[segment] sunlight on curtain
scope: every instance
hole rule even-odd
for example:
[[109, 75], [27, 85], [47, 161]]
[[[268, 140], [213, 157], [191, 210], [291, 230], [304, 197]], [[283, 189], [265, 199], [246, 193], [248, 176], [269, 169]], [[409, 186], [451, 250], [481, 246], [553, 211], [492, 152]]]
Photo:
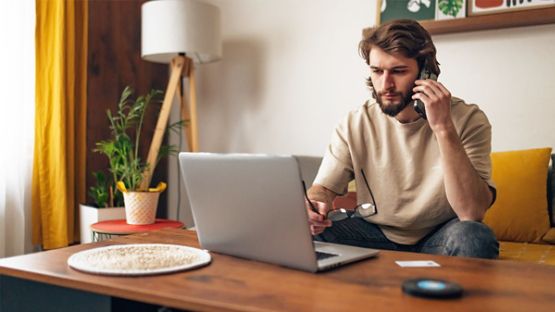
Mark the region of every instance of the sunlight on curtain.
[[0, 114], [0, 140], [2, 148], [0, 155], [0, 257], [18, 255], [31, 251], [31, 226], [30, 222], [31, 206], [31, 184], [33, 156], [35, 94], [35, 0], [22, 0], [18, 1], [7, 1], [2, 4], [2, 10], [0, 14], [0, 41], [2, 45], [0, 52], [0, 85], [1, 91], [0, 106], [2, 110]]
[[34, 159], [32, 189], [32, 203], [33, 242], [47, 249], [63, 247], [76, 241], [78, 237], [78, 231], [76, 219], [78, 203], [85, 201], [85, 151], [86, 97], [88, 1], [80, 0], [51, 0], [47, 1], [37, 0], [36, 5], [37, 26], [36, 31], [36, 104]]

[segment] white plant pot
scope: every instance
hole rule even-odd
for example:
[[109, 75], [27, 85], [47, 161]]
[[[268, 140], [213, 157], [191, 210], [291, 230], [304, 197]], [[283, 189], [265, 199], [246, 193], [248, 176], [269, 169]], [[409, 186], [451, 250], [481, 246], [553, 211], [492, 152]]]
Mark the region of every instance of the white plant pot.
[[153, 224], [155, 221], [156, 213], [160, 192], [123, 192], [126, 215], [126, 221], [128, 224], [139, 225]]
[[88, 243], [92, 242], [92, 232], [89, 225], [102, 221], [108, 220], [125, 219], [125, 207], [99, 208], [82, 204], [80, 204], [80, 231], [81, 243]]

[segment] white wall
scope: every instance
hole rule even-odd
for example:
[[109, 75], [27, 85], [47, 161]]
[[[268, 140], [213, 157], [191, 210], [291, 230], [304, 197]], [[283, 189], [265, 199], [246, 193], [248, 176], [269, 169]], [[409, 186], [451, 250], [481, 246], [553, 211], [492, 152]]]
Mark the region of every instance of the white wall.
[[203, 86], [199, 96], [201, 118], [204, 122], [200, 130], [203, 150], [280, 153], [298, 153], [321, 154], [329, 137], [332, 126], [346, 111], [361, 104], [367, 96], [364, 80], [366, 70], [357, 52], [357, 46], [361, 36], [361, 30], [374, 20], [374, 5], [366, 0], [339, 1], [335, 0], [282, 0], [278, 1], [258, 0], [214, 1], [220, 6], [223, 14], [224, 59], [220, 62], [200, 69]]
[[[376, 0], [279, 0], [211, 0], [222, 10], [223, 44], [223, 61], [198, 67], [198, 96], [200, 127], [200, 147], [202, 151], [223, 152], [274, 153], [322, 155], [335, 123], [350, 110], [359, 106], [370, 96], [364, 80], [369, 73], [357, 50], [362, 28], [374, 25]], [[439, 79], [457, 96], [480, 105], [489, 117], [493, 127], [493, 150], [503, 150], [545, 146], [555, 147], [555, 127], [552, 121], [555, 116], [555, 80], [552, 76], [555, 69], [555, 25], [530, 27], [435, 36], [442, 73]], [[182, 208], [181, 218], [190, 223], [188, 208]], [[176, 168], [170, 168], [170, 182], [176, 180]], [[175, 191], [170, 191], [170, 203], [174, 203]]]
[[493, 150], [508, 150], [535, 147], [555, 147], [555, 25], [546, 25], [456, 34], [443, 35], [434, 37], [438, 51], [438, 56], [443, 72], [439, 78], [452, 92], [468, 101], [479, 104], [488, 116], [493, 128]]

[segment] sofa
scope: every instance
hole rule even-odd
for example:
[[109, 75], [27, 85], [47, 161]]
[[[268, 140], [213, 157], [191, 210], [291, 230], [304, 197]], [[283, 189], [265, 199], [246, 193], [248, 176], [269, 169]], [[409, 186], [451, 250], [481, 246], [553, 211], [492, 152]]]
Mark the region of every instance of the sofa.
[[[542, 264], [555, 265], [555, 172], [552, 167], [555, 162], [555, 156], [550, 148], [533, 149], [492, 153], [492, 177], [497, 186], [497, 200], [487, 212], [483, 222], [489, 226], [495, 233], [500, 243], [500, 252], [499, 259], [505, 260], [533, 262]], [[321, 162], [321, 157], [303, 156], [297, 156], [303, 180], [311, 186]], [[356, 186], [352, 182], [349, 186], [349, 192], [344, 196], [337, 197], [333, 206], [347, 208], [356, 206]]]

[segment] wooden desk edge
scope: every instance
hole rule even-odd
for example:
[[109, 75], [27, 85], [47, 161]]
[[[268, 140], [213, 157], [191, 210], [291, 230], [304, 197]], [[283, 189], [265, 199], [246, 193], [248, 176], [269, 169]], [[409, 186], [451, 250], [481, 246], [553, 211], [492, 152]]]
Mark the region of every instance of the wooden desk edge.
[[56, 286], [66, 288], [88, 292], [105, 296], [116, 297], [146, 303], [180, 309], [185, 309], [209, 311], [245, 311], [246, 309], [241, 306], [234, 307], [229, 304], [222, 305], [212, 301], [191, 297], [185, 297], [181, 300], [154, 295], [150, 292], [131, 292], [107, 285], [103, 285], [100, 289], [98, 285], [86, 282], [65, 279], [52, 276], [45, 276], [31, 273], [27, 274], [19, 270], [15, 270], [0, 266], [0, 275], [3, 275]]
[[[24, 266], [16, 266], [17, 261], [7, 259], [0, 259], [0, 274], [58, 286], [108, 296], [112, 296], [142, 302], [182, 309], [230, 311], [259, 311], [265, 308], [260, 306], [251, 308], [232, 301], [221, 302], [217, 300], [213, 301], [207, 297], [201, 298], [190, 295], [185, 291], [176, 296], [175, 294], [166, 296], [162, 293], [151, 292], [147, 289], [124, 289], [119, 283], [114, 286], [97, 279], [80, 279], [80, 275], [63, 276], [63, 273], [39, 266], [33, 270], [32, 261], [29, 266], [30, 270], [25, 270]], [[172, 243], [198, 247], [198, 243], [195, 232], [168, 228], [152, 232], [120, 237], [110, 240], [92, 244], [78, 245], [52, 252], [56, 252], [59, 260], [67, 262], [67, 258], [71, 253], [92, 248], [115, 244], [146, 243], [152, 242], [150, 234], [154, 234], [156, 239], [162, 238], [167, 239], [167, 243]], [[389, 262], [396, 260], [421, 260], [431, 255], [401, 253], [390, 251], [383, 251], [380, 256]], [[547, 268], [548, 275], [554, 276], [555, 271], [549, 266], [533, 265], [526, 268], [532, 268], [536, 275]], [[523, 268], [522, 263], [508, 261], [504, 263], [502, 266], [512, 270]], [[494, 263], [489, 260], [472, 260], [473, 266], [489, 266]], [[466, 259], [432, 256], [435, 259], [452, 259], [455, 266], [459, 266]], [[228, 256], [222, 255], [216, 255], [223, 261]], [[52, 267], [61, 269], [59, 262]], [[543, 280], [544, 286], [551, 282]], [[32, 257], [32, 254], [19, 257]], [[187, 274], [187, 271], [174, 274]], [[89, 276], [95, 276], [85, 273], [80, 273]], [[109, 278], [100, 275], [99, 278]]]
[[[126, 290], [105, 284], [100, 288], [97, 283], [54, 275], [42, 272], [34, 272], [8, 266], [5, 265], [1, 262], [12, 261], [9, 259], [20, 257], [31, 256], [34, 254], [29, 254], [8, 258], [0, 259], [0, 275], [2, 275], [51, 285], [83, 291], [106, 296], [117, 297], [135, 301], [181, 309], [187, 309], [209, 311], [258, 311], [258, 309], [247, 309], [243, 306], [235, 305], [227, 303], [222, 305], [220, 303], [188, 296], [184, 293], [183, 298], [177, 299], [157, 295], [145, 290], [144, 292]], [[129, 239], [116, 238], [102, 242], [82, 245], [76, 245], [65, 248], [73, 248], [83, 250], [115, 244], [130, 244], [136, 242], [128, 242]], [[106, 276], [84, 273], [69, 267], [68, 264], [67, 269], [89, 276], [94, 276], [111, 278], [115, 276]], [[195, 232], [191, 231], [184, 231], [183, 234], [190, 236], [196, 240]], [[156, 231], [166, 231], [179, 230], [174, 228], [164, 228]], [[188, 271], [178, 272], [172, 274], [180, 274]]]

